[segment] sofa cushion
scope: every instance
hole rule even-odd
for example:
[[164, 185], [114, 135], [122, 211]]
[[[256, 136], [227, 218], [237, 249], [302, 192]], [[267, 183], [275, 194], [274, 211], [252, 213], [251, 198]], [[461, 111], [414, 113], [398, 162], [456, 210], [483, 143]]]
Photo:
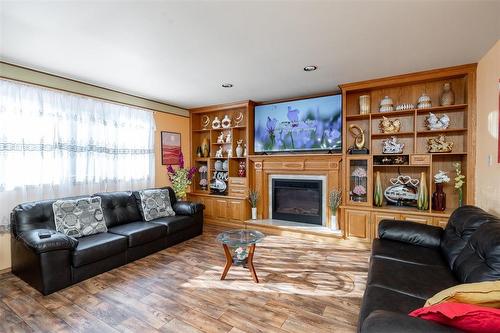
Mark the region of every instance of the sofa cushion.
[[102, 202], [101, 204], [103, 209], [104, 215], [108, 228], [111, 227], [128, 223], [142, 220], [142, 218], [136, 203], [133, 193], [129, 191], [122, 191], [120, 192], [114, 192], [98, 193], [93, 195], [100, 197]]
[[456, 209], [450, 217], [442, 238], [440, 247], [443, 255], [449, 266], [452, 269], [456, 259], [465, 246], [472, 235], [480, 226], [486, 223], [496, 222], [500, 222], [498, 218], [477, 207], [467, 205]]
[[195, 219], [191, 217], [187, 216], [183, 216], [179, 215], [180, 216], [175, 216], [167, 217], [156, 219], [151, 222], [155, 223], [160, 224], [167, 227], [167, 234], [173, 234], [186, 229], [193, 227], [197, 223]]
[[72, 255], [72, 263], [74, 267], [79, 267], [88, 264], [96, 262], [100, 260], [126, 251], [127, 247], [127, 239], [126, 237], [114, 234], [107, 232], [109, 233], [101, 233], [79, 238], [79, 243]]
[[85, 197], [87, 198], [71, 199], [63, 199], [55, 201], [53, 204], [54, 215], [56, 230], [69, 236], [78, 238], [83, 236], [87, 236], [99, 233], [107, 232], [106, 224], [104, 220], [103, 211], [101, 205], [101, 197]]
[[175, 212], [172, 208], [168, 189], [151, 189], [147, 190], [143, 190], [135, 192], [134, 193], [137, 202], [144, 221], [150, 221], [162, 217], [171, 216], [175, 216]]
[[457, 257], [453, 270], [455, 274], [462, 283], [466, 283], [487, 281], [500, 280], [500, 223], [488, 223], [481, 226], [472, 236], [465, 247]]
[[167, 233], [167, 229], [163, 225], [147, 222], [134, 222], [125, 224], [109, 228], [109, 232], [120, 235], [128, 237], [128, 247], [133, 247], [147, 243], [159, 239], [157, 238], [165, 237]]
[[462, 284], [448, 288], [438, 293], [426, 301], [425, 306], [429, 306], [446, 302], [454, 302], [479, 305], [491, 307], [500, 308], [500, 280], [495, 281], [487, 281], [483, 282]]
[[402, 242], [383, 239], [374, 239], [372, 247], [372, 256], [374, 257], [390, 259], [405, 262], [417, 264], [443, 266], [447, 267], [447, 264], [444, 260], [438, 248], [431, 248], [408, 244]]
[[425, 299], [415, 297], [379, 286], [369, 285], [366, 289], [363, 297], [361, 309], [359, 316], [359, 323], [361, 324], [370, 313], [376, 310], [394, 311], [394, 312], [407, 314], [410, 312], [423, 306], [425, 302]]
[[426, 299], [431, 297], [438, 292], [449, 287], [459, 284], [449, 268], [444, 266], [426, 265], [416, 264], [398, 261], [390, 259], [372, 257], [370, 265], [370, 269], [367, 282], [368, 285], [375, 285], [403, 293], [415, 297]]

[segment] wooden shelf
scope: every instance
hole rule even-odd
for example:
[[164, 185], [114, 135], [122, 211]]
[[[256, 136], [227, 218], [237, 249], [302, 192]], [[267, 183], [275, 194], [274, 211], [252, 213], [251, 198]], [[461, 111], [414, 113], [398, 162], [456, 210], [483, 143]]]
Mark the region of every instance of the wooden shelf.
[[435, 130], [431, 130], [417, 131], [417, 135], [426, 136], [443, 133], [458, 133], [467, 132], [468, 129], [466, 128], [447, 128], [449, 129]]
[[371, 115], [372, 119], [387, 117], [388, 118], [396, 116], [407, 115], [412, 116], [410, 115], [414, 115], [416, 109], [410, 109], [408, 110], [394, 111], [386, 112], [382, 112], [372, 113]]
[[195, 160], [193, 161], [198, 162], [207, 162], [211, 159], [209, 157], [205, 158], [197, 158], [199, 157], [193, 159]]
[[357, 120], [368, 119], [370, 118], [370, 114], [357, 114], [355, 115], [346, 115], [346, 120]]
[[212, 130], [210, 129], [194, 129], [191, 131], [196, 132], [209, 132]]
[[421, 109], [416, 109], [417, 113], [422, 114], [420, 113], [439, 112], [444, 111], [449, 112], [460, 111], [464, 111], [461, 109], [463, 109], [467, 108], [468, 104], [454, 104], [456, 105], [444, 106], [438, 106], [429, 108]]
[[395, 133], [372, 133], [371, 136], [373, 138], [381, 138], [395, 136], [395, 137], [402, 136], [413, 136], [414, 134], [414, 132], [397, 132]]

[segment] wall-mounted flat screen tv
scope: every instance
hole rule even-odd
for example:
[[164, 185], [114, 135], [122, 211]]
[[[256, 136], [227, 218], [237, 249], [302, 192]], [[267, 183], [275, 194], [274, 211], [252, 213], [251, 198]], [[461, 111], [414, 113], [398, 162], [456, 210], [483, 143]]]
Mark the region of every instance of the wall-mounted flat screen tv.
[[259, 153], [289, 152], [300, 151], [327, 151], [340, 152], [342, 147], [342, 98], [341, 94], [296, 100], [271, 104], [259, 105], [255, 107], [254, 130], [254, 152]]

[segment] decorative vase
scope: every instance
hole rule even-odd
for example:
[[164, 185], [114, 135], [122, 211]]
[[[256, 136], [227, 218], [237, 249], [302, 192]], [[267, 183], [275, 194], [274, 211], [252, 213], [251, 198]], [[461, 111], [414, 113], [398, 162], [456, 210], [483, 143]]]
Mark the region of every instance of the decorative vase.
[[361, 95], [359, 98], [359, 110], [360, 114], [364, 115], [365, 114], [369, 114], [370, 112], [370, 95]]
[[197, 157], [200, 158], [203, 156], [202, 150], [201, 146], [198, 146], [196, 152]]
[[338, 225], [337, 220], [336, 212], [330, 215], [330, 229], [334, 231], [338, 231], [339, 229]]
[[210, 153], [210, 143], [208, 137], [204, 137], [202, 141], [201, 148], [203, 158], [204, 157], [209, 157]]
[[436, 183], [436, 192], [433, 193], [432, 200], [432, 209], [438, 211], [444, 211], [446, 208], [446, 195], [443, 191], [443, 183]]
[[243, 147], [241, 145], [242, 143], [239, 139], [237, 142], [236, 152], [236, 156], [239, 158], [243, 156]]
[[426, 181], [426, 176], [425, 172], [421, 172], [421, 175], [419, 184], [419, 188], [417, 196], [417, 208], [420, 210], [424, 210], [428, 209], [428, 193]]
[[212, 122], [212, 127], [213, 129], [217, 129], [221, 128], [221, 122], [217, 116], [216, 116], [214, 120]]
[[257, 207], [253, 207], [251, 208], [252, 220], [256, 220], [257, 218]]
[[455, 102], [455, 98], [453, 90], [451, 88], [451, 83], [448, 82], [443, 85], [443, 90], [442, 94], [440, 98], [440, 105], [443, 106], [453, 105]]
[[378, 170], [376, 173], [375, 179], [374, 198], [374, 205], [378, 207], [381, 207], [383, 203], [383, 191], [381, 181], [380, 173]]
[[456, 191], [458, 191], [458, 207], [462, 207], [463, 205], [463, 190], [464, 189], [460, 188]]

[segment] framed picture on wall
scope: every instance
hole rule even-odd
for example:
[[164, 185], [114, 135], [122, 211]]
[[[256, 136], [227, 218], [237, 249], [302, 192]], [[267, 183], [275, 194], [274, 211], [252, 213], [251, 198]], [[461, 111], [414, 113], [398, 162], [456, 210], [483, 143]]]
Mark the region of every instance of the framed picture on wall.
[[179, 156], [181, 152], [181, 133], [161, 131], [161, 147], [162, 161], [162, 165], [179, 165]]

